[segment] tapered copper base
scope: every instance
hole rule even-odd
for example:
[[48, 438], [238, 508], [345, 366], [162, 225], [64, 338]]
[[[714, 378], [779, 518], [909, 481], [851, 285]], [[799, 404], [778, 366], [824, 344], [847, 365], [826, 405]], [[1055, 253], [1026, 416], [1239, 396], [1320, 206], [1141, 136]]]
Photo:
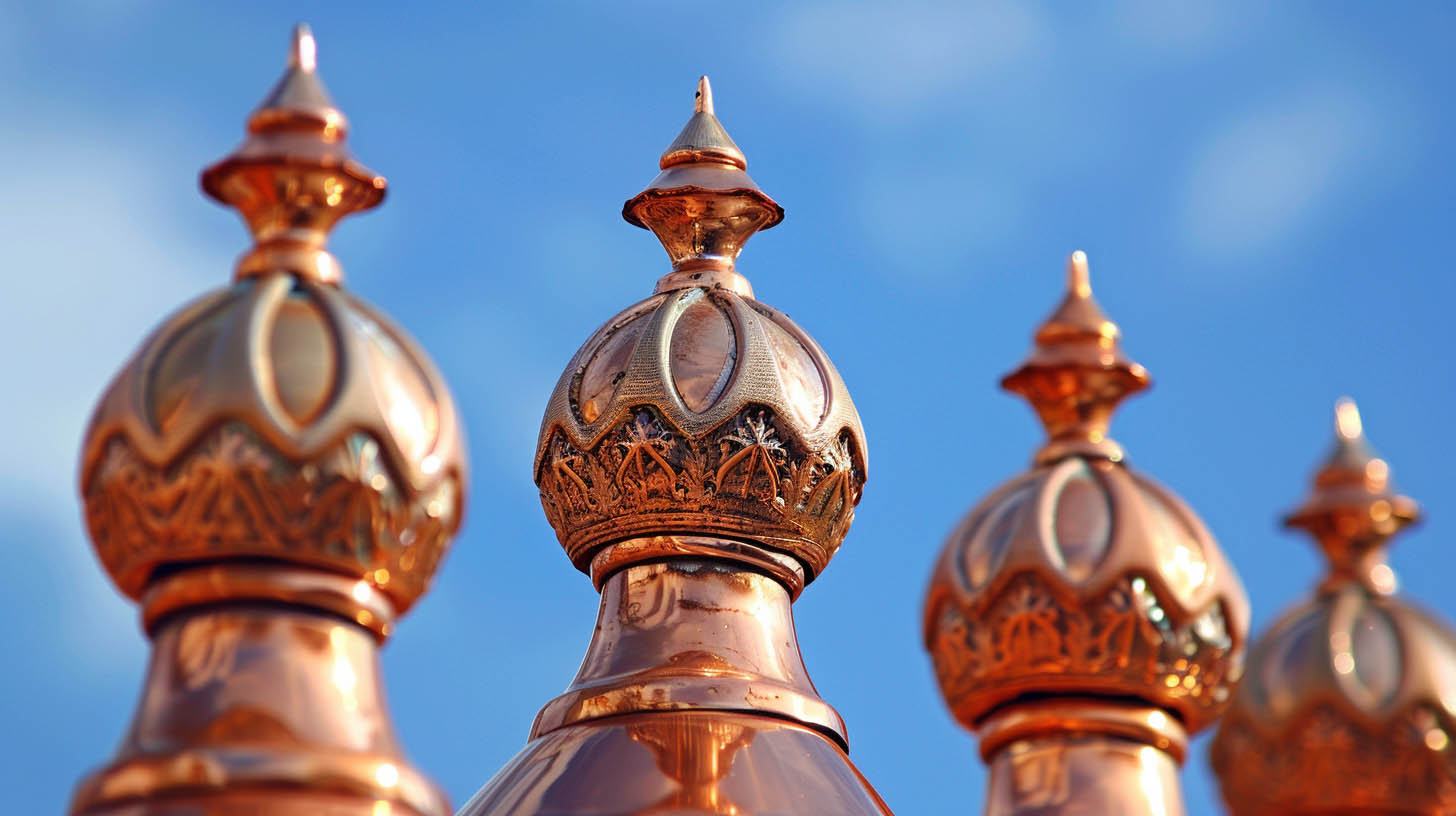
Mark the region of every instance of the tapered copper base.
[[826, 814], [889, 814], [885, 805], [839, 747], [815, 730], [781, 719], [757, 715], [710, 711], [685, 711], [624, 715], [559, 729], [531, 742], [459, 811], [459, 816], [524, 816], [528, 814], [771, 814], [778, 816], [822, 816]]
[[794, 631], [789, 589], [774, 576], [724, 559], [686, 556], [628, 566], [605, 578], [598, 623], [578, 677], [564, 694], [547, 704], [538, 716], [529, 744], [460, 811], [461, 816], [548, 814], [835, 814], [877, 816], [890, 812], [848, 758], [839, 714], [818, 696], [804, 669]]
[[989, 716], [979, 729], [982, 755], [991, 769], [987, 790], [986, 816], [1062, 816], [1128, 814], [1184, 815], [1178, 771], [1186, 749], [1186, 732], [1170, 715], [1152, 706], [1108, 700], [1070, 698], [1045, 700], [1014, 705]]
[[[260, 580], [270, 575], [279, 600], [230, 602], [196, 606], [154, 618], [152, 658], [138, 711], [115, 761], [80, 782], [71, 812], [88, 816], [160, 816], [174, 814], [327, 814], [331, 816], [443, 816], [450, 811], [444, 796], [405, 761], [388, 716], [378, 665], [378, 634], [340, 614], [352, 600], [360, 612], [373, 599], [351, 579], [284, 567], [252, 568]], [[203, 568], [178, 574], [160, 586], [182, 586], [189, 591], [224, 579], [231, 568]], [[283, 605], [288, 588], [304, 583], [319, 597], [334, 598], [328, 606]], [[155, 593], [149, 607], [171, 602], [169, 593]]]

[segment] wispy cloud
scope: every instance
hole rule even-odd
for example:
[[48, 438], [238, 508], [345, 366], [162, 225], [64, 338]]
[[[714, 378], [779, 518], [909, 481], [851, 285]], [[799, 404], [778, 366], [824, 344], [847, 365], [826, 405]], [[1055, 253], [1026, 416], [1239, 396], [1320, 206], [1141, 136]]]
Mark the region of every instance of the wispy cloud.
[[1271, 9], [1253, 8], [1235, 0], [1119, 0], [1107, 18], [1116, 41], [1162, 58], [1187, 59], [1228, 43], [1235, 34], [1257, 24], [1270, 13]]
[[988, 79], [1035, 53], [1045, 43], [1047, 23], [1032, 5], [1003, 0], [957, 3], [912, 1], [893, 4], [833, 4], [787, 10], [769, 39], [785, 68], [784, 75], [814, 92], [831, 94], [871, 117], [879, 117], [887, 109], [905, 110], [920, 107], [975, 80]]
[[1197, 251], [1228, 257], [1258, 253], [1297, 233], [1328, 207], [1366, 169], [1385, 160], [1397, 146], [1391, 142], [1396, 133], [1391, 112], [1370, 96], [1349, 87], [1332, 85], [1307, 88], [1235, 117], [1213, 132], [1193, 155], [1184, 188], [1181, 224], [1186, 241]]
[[187, 219], [169, 202], [186, 199], [162, 188], [175, 174], [157, 170], [167, 163], [155, 146], [168, 143], [159, 133], [92, 127], [87, 120], [55, 112], [45, 128], [0, 130], [0, 153], [23, 159], [10, 163], [0, 207], [0, 245], [7, 247], [7, 298], [12, 307], [0, 323], [0, 347], [6, 348], [10, 397], [0, 403], [0, 427], [21, 430], [8, 436], [6, 456], [0, 458], [0, 515], [28, 521], [24, 527], [55, 532], [44, 540], [19, 542], [57, 582], [46, 592], [68, 600], [49, 608], [83, 670], [107, 665], [119, 654], [140, 649], [134, 611], [108, 588], [84, 539], [74, 484], [76, 452], [90, 410], [102, 388], [154, 323], [204, 288], [227, 281], [228, 254], [200, 247], [184, 227]]

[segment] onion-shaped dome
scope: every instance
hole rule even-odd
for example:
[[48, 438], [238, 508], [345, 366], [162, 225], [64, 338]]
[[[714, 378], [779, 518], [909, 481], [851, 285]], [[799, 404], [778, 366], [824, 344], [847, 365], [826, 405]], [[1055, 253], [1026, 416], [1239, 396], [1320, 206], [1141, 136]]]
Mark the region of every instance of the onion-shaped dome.
[[1313, 495], [1284, 521], [1311, 534], [1328, 557], [1330, 571], [1311, 600], [1286, 613], [1250, 648], [1248, 672], [1213, 741], [1211, 758], [1229, 808], [1233, 814], [1439, 814], [1456, 811], [1456, 631], [1395, 595], [1397, 579], [1385, 559], [1388, 539], [1420, 515], [1416, 503], [1394, 491], [1388, 464], [1369, 447], [1355, 403], [1344, 399], [1337, 404], [1335, 450], [1316, 475]]
[[[100, 559], [123, 593], [138, 599], [158, 571], [186, 564], [262, 560], [306, 565], [364, 580], [390, 599], [397, 612], [406, 609], [422, 594], [461, 518], [465, 467], [460, 428], [450, 392], [430, 361], [411, 339], [376, 310], [342, 290], [339, 264], [323, 247], [330, 229], [342, 217], [380, 203], [386, 181], [354, 161], [346, 143], [347, 124], [316, 76], [313, 38], [303, 28], [295, 39], [289, 70], [249, 122], [249, 135], [235, 153], [202, 173], [205, 192], [240, 211], [257, 242], [238, 264], [234, 282], [184, 307], [155, 330], [113, 381], [96, 408], [83, 444], [79, 482], [90, 532]], [[369, 623], [382, 633], [389, 625], [372, 614]]]
[[[716, 119], [707, 78], [700, 80], [694, 115], [660, 160], [661, 175], [623, 207], [626, 221], [654, 231], [668, 252], [673, 270], [658, 281], [654, 294], [611, 319], [582, 346], [564, 371], [546, 409], [535, 459], [535, 475], [545, 512], [573, 563], [600, 578], [590, 563], [603, 547], [627, 540], [684, 533], [747, 540], [798, 559], [811, 579], [823, 570], [846, 534], [865, 479], [865, 447], [861, 423], [842, 380], [820, 347], [784, 314], [756, 300], [748, 281], [734, 270], [734, 261], [747, 238], [780, 222], [784, 213], [746, 174], [746, 159]], [[633, 558], [660, 557], [638, 547]]]
[[[1122, 354], [1118, 330], [1092, 298], [1084, 254], [1077, 252], [1069, 263], [1069, 293], [1036, 335], [1031, 358], [1001, 384], [1030, 401], [1051, 436], [1035, 458], [1033, 469], [994, 491], [954, 530], [931, 577], [923, 628], [940, 687], [957, 720], [974, 729], [1005, 706], [1030, 699], [1071, 698], [1137, 701], [1171, 714], [1190, 732], [1208, 725], [1224, 707], [1239, 676], [1248, 613], [1246, 596], [1234, 571], [1197, 515], [1170, 491], [1127, 466], [1120, 446], [1106, 436], [1108, 420], [1120, 399], [1149, 385], [1147, 372]], [[982, 742], [983, 756], [995, 748]]]

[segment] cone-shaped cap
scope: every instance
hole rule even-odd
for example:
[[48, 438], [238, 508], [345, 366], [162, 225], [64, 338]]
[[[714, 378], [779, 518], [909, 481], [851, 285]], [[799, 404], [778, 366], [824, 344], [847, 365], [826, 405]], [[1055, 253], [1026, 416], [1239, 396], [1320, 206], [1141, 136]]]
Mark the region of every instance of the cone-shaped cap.
[[1001, 386], [1028, 399], [1042, 420], [1053, 442], [1038, 458], [1063, 455], [1074, 448], [1083, 454], [1098, 452], [1116, 461], [1122, 457], [1119, 447], [1106, 438], [1107, 425], [1117, 404], [1125, 397], [1149, 386], [1151, 378], [1143, 367], [1127, 358], [1122, 351], [1119, 328], [1106, 317], [1092, 295], [1086, 255], [1078, 250], [1068, 260], [1068, 291], [1063, 301], [1036, 332], [1034, 349], [1021, 367], [1004, 378]]
[[676, 269], [731, 268], [744, 243], [756, 232], [774, 226], [783, 219], [784, 209], [761, 191], [746, 171], [746, 159], [714, 114], [712, 92], [706, 76], [699, 80], [692, 117], [658, 162], [662, 171], [643, 192], [624, 203], [623, 216], [628, 222], [655, 232], [663, 243]]
[[1383, 562], [1383, 553], [1389, 538], [1420, 517], [1416, 501], [1395, 492], [1387, 462], [1379, 457], [1365, 437], [1362, 420], [1355, 402], [1347, 397], [1337, 401], [1335, 408], [1335, 444], [1325, 462], [1316, 473], [1313, 492], [1301, 507], [1285, 518], [1285, 525], [1306, 530], [1317, 539], [1331, 561], [1335, 579], [1356, 578], [1379, 592], [1387, 593], [1395, 589], [1394, 575]]
[[695, 99], [694, 114], [674, 141], [663, 154], [660, 160], [660, 168], [664, 170], [679, 164], [698, 162], [724, 162], [746, 170], [746, 157], [725, 130], [715, 115], [711, 87], [708, 77], [704, 76], [700, 78]]
[[299, 24], [294, 31], [285, 74], [248, 121], [248, 136], [233, 154], [202, 172], [201, 185], [208, 195], [239, 210], [260, 245], [241, 260], [236, 274], [240, 277], [281, 270], [336, 283], [341, 273], [336, 262], [322, 249], [328, 232], [341, 217], [376, 206], [384, 196], [386, 180], [355, 161], [346, 143], [347, 119], [332, 101], [316, 73], [316, 43], [307, 25]]
[[308, 25], [300, 22], [295, 28], [289, 55], [287, 70], [250, 119], [250, 128], [255, 132], [266, 129], [277, 120], [287, 121], [310, 117], [334, 129], [339, 140], [343, 138], [347, 129], [347, 119], [334, 104], [317, 73], [317, 44]]

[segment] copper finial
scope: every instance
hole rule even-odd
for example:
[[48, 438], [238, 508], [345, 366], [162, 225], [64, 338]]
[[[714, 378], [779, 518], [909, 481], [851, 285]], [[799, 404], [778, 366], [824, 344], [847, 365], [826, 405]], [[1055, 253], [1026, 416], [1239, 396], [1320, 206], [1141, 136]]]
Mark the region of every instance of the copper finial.
[[705, 75], [700, 77], [698, 88], [695, 99], [695, 113], [715, 114], [711, 86], [708, 77]]
[[1148, 374], [1121, 354], [1118, 330], [1092, 299], [1085, 255], [1070, 257], [1066, 296], [1038, 331], [1031, 358], [1003, 382], [1006, 388], [1029, 398], [1051, 435], [1031, 470], [1008, 481], [973, 509], [950, 537], [933, 572], [925, 604], [924, 634], [942, 692], [956, 719], [979, 736], [982, 757], [990, 767], [986, 813], [996, 816], [1055, 816], [1078, 813], [1160, 814], [1183, 813], [1177, 774], [1190, 735], [1216, 721], [1240, 676], [1249, 605], [1237, 576], [1197, 514], [1173, 493], [1125, 464], [1120, 448], [1105, 436], [1108, 418], [1120, 399], [1149, 385]]
[[82, 782], [71, 805], [77, 814], [234, 813], [443, 816], [449, 809], [445, 797], [404, 759], [386, 711], [377, 648], [427, 587], [461, 520], [466, 463], [458, 420], [447, 386], [422, 351], [383, 315], [339, 288], [336, 263], [321, 247], [328, 227], [342, 214], [379, 202], [384, 182], [348, 160], [342, 145], [345, 121], [316, 81], [314, 39], [302, 25], [294, 34], [289, 70], [251, 122], [244, 147], [202, 176], [206, 191], [242, 210], [260, 240], [232, 283], [180, 310], [155, 330], [109, 386], [95, 410], [83, 444], [80, 484], [87, 525], [97, 555], [119, 590], [139, 603], [153, 659], [135, 720], [115, 759]]
[[732, 265], [744, 239], [783, 214], [744, 173], [745, 160], [716, 119], [707, 78], [699, 82], [693, 117], [662, 158], [658, 180], [624, 206], [627, 221], [651, 228], [668, 248], [674, 267], [650, 295], [601, 325], [568, 363], [545, 409], [533, 470], [543, 509], [573, 565], [588, 573], [602, 596], [597, 622], [578, 675], [565, 692], [540, 709], [527, 746], [462, 809], [460, 814], [553, 813], [856, 814], [887, 814], [884, 804], [849, 762], [843, 720], [812, 686], [797, 645], [791, 604], [805, 585], [823, 573], [848, 531], [866, 479], [864, 434], [847, 389], [824, 351], [786, 316], [756, 299]]
[[1069, 257], [1067, 295], [1035, 334], [1033, 351], [1019, 369], [1003, 378], [1002, 387], [1029, 400], [1052, 438], [1038, 455], [1038, 461], [1052, 461], [1072, 451], [1095, 454], [1117, 462], [1123, 456], [1120, 446], [1106, 437], [1112, 412], [1123, 398], [1148, 387], [1151, 378], [1143, 367], [1127, 358], [1122, 351], [1118, 326], [1106, 317], [1092, 295], [1086, 255], [1078, 250]]
[[783, 220], [784, 209], [761, 191], [746, 171], [746, 158], [715, 115], [711, 86], [706, 75], [699, 80], [692, 117], [658, 161], [662, 171], [645, 190], [625, 203], [622, 214], [629, 223], [652, 230], [662, 241], [675, 269], [659, 281], [658, 291], [667, 291], [687, 285], [713, 284], [751, 295], [751, 285], [732, 268], [743, 246], [755, 232], [773, 227]]
[[294, 30], [285, 73], [248, 121], [248, 136], [233, 154], [205, 170], [200, 181], [205, 192], [219, 201], [237, 208], [253, 233], [257, 245], [238, 262], [236, 274], [239, 278], [281, 271], [336, 284], [343, 274], [337, 260], [324, 249], [328, 234], [341, 217], [376, 206], [383, 198], [387, 181], [357, 162], [346, 144], [348, 120], [334, 104], [316, 72], [316, 42], [307, 24], [299, 24]]
[[1419, 518], [1418, 503], [1394, 491], [1387, 462], [1378, 456], [1367, 440], [1356, 403], [1347, 397], [1338, 400], [1335, 407], [1335, 443], [1331, 452], [1315, 476], [1313, 492], [1305, 503], [1285, 518], [1286, 526], [1302, 528], [1314, 536], [1331, 561], [1332, 581], [1357, 579], [1376, 592], [1388, 593], [1395, 590], [1394, 574], [1384, 562], [1385, 547], [1389, 538]]
[[1445, 623], [1397, 595], [1395, 574], [1383, 559], [1389, 538], [1420, 515], [1415, 502], [1393, 491], [1389, 467], [1368, 444], [1356, 403], [1344, 397], [1335, 404], [1335, 447], [1315, 475], [1312, 496], [1284, 522], [1312, 534], [1329, 557], [1331, 570], [1312, 596], [1284, 614], [1250, 648], [1248, 670], [1212, 744], [1210, 754], [1229, 811], [1236, 816], [1326, 815], [1361, 813], [1456, 813], [1456, 642], [1456, 633]]

